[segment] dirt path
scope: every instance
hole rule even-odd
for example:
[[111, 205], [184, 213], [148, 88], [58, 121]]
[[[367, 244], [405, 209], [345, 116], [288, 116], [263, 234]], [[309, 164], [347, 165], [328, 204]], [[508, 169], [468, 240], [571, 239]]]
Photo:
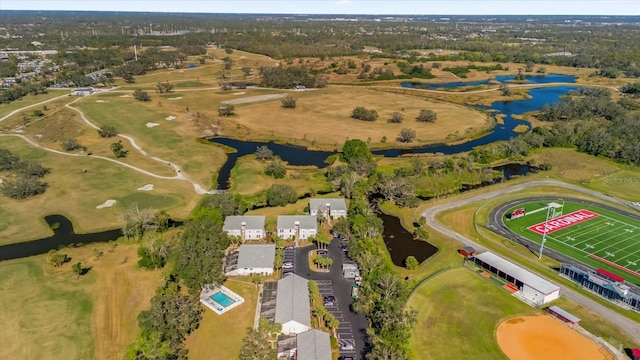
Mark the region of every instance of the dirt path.
[[497, 342], [505, 354], [512, 360], [565, 360], [569, 359], [592, 360], [613, 360], [614, 356], [599, 345], [554, 318], [546, 316], [530, 316], [513, 318], [502, 322], [497, 328]]
[[286, 96], [286, 94], [263, 94], [265, 95], [260, 95], [252, 96], [236, 99], [223, 101], [224, 104], [241, 104], [257, 102], [282, 98]]
[[[628, 206], [629, 203], [601, 193], [575, 185], [556, 180], [536, 180], [515, 185], [505, 188], [499, 188], [495, 190], [468, 197], [455, 201], [435, 206], [424, 211], [422, 214], [426, 219], [428, 225], [444, 235], [457, 240], [465, 245], [474, 247], [479, 253], [487, 250], [485, 247], [447, 227], [436, 219], [436, 215], [442, 212], [461, 207], [474, 203], [483, 202], [496, 197], [511, 193], [518, 192], [531, 188], [543, 186], [551, 186], [560, 187], [583, 193], [609, 202], [614, 202]], [[561, 295], [583, 306], [592, 310], [611, 322], [616, 324], [636, 342], [640, 344], [640, 324], [598, 303], [579, 292], [565, 286], [559, 285]], [[545, 276], [538, 274], [537, 275], [548, 280]], [[530, 269], [527, 270], [536, 273]]]

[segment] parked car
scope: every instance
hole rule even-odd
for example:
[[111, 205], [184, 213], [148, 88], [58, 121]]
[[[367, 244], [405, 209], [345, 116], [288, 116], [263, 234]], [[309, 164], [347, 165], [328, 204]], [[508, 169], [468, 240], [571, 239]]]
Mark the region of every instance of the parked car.
[[292, 275], [295, 273], [292, 271], [285, 271], [283, 274], [283, 276], [287, 276]]
[[347, 246], [343, 245], [341, 247], [341, 251], [346, 254], [348, 251], [348, 250]]
[[282, 268], [285, 269], [293, 269], [294, 267], [293, 263], [291, 262], [285, 262], [282, 264]]
[[285, 246], [284, 249], [285, 250], [294, 250], [294, 246], [290, 245], [289, 246]]
[[331, 307], [335, 306], [335, 297], [333, 296], [325, 296], [323, 299], [323, 305], [326, 307]]
[[346, 351], [351, 351], [355, 350], [353, 344], [349, 343], [345, 343], [341, 345], [341, 350]]
[[321, 256], [328, 256], [328, 251], [326, 250], [317, 250], [317, 254]]

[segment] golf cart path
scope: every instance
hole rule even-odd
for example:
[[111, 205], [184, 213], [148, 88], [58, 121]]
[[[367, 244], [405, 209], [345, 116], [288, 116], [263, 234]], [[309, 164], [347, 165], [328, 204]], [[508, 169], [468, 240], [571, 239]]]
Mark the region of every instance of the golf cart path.
[[[514, 185], [505, 189], [499, 189], [430, 208], [421, 213], [426, 219], [427, 224], [441, 233], [462, 243], [466, 246], [471, 246], [480, 251], [486, 251], [487, 249], [481, 245], [449, 228], [438, 221], [436, 217], [441, 212], [464, 206], [481, 201], [486, 201], [495, 197], [510, 193], [518, 192], [530, 188], [542, 186], [550, 186], [561, 187], [589, 195], [596, 198], [628, 206], [628, 202], [579, 186], [556, 180], [535, 180], [530, 182]], [[597, 313], [617, 325], [635, 341], [637, 346], [640, 342], [640, 324], [594, 301], [582, 294], [574, 290], [558, 284], [561, 290], [561, 295]], [[538, 274], [537, 275], [545, 279], [547, 278]], [[531, 269], [527, 269], [534, 273]], [[611, 344], [615, 346], [618, 344]]]
[[[122, 134], [117, 135], [125, 139], [138, 151], [144, 156], [159, 162], [167, 164], [173, 168], [176, 174], [174, 177], [158, 175], [148, 171], [121, 161], [102, 156], [94, 155], [90, 157], [109, 161], [158, 179], [187, 181], [194, 187], [194, 191], [198, 194], [207, 194], [216, 193], [216, 190], [207, 191], [200, 185], [194, 181], [186, 177], [182, 172], [180, 166], [171, 162], [152, 155], [143, 150], [141, 146], [137, 144], [134, 138], [130, 136]], [[42, 145], [34, 141], [23, 135], [17, 134], [0, 134], [0, 136], [8, 136], [18, 137], [30, 144], [40, 149], [61, 155], [80, 157], [87, 157], [87, 155], [69, 153], [49, 148]], [[0, 122], [12, 116], [21, 111], [63, 98], [70, 96], [66, 94], [14, 110], [8, 114], [0, 118]], [[63, 106], [77, 112], [85, 123], [96, 130], [100, 128], [91, 122], [80, 109], [70, 106], [84, 97], [79, 97]], [[117, 88], [111, 89], [116, 90]]]

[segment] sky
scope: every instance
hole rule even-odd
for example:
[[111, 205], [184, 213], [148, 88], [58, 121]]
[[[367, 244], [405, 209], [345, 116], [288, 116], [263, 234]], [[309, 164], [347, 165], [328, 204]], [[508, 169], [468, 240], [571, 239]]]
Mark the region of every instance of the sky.
[[405, 15], [548, 15], [640, 15], [640, 0], [466, 0], [314, 0], [143, 0], [0, 0], [0, 10], [64, 10], [174, 12], [223, 13], [267, 13], [300, 14], [369, 14], [382, 15], [386, 14]]

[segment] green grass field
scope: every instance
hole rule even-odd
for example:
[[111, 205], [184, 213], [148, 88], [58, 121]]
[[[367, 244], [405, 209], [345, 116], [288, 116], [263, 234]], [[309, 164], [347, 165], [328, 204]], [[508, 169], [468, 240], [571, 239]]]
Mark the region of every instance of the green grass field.
[[496, 328], [502, 321], [514, 316], [538, 314], [537, 310], [528, 306], [494, 283], [465, 268], [458, 268], [439, 275], [427, 281], [418, 288], [409, 299], [407, 306], [417, 311], [417, 317], [414, 325], [410, 343], [415, 358], [428, 360], [469, 358], [478, 359], [506, 359], [496, 340]]
[[[546, 235], [545, 247], [552, 249], [593, 267], [604, 269], [621, 276], [630, 281], [636, 283], [640, 282], [640, 221], [609, 211], [599, 207], [570, 202], [565, 202], [562, 214], [566, 215], [579, 210], [585, 209], [597, 214], [598, 216], [554, 231], [549, 229]], [[549, 201], [528, 203], [509, 210], [507, 215], [517, 208], [525, 208], [527, 215], [513, 220], [504, 220], [505, 225], [518, 234], [536, 242], [541, 243], [544, 232], [539, 233], [530, 229], [532, 225], [541, 224], [540, 228], [544, 229], [544, 225], [547, 214], [546, 206]], [[549, 226], [554, 225], [553, 219], [549, 219]]]

